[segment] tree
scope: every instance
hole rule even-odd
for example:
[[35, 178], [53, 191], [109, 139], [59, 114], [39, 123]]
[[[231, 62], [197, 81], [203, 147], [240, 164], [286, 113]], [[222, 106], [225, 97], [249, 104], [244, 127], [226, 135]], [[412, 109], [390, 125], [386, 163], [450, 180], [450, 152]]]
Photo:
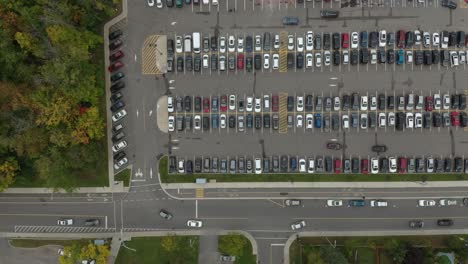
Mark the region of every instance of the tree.
[[449, 258], [445, 255], [441, 255], [437, 257], [436, 258], [434, 264], [451, 264], [451, 262]]
[[73, 264], [77, 263], [80, 259], [80, 254], [81, 250], [80, 246], [76, 243], [74, 243], [70, 246], [66, 246], [63, 248], [64, 252], [64, 254], [59, 257], [59, 263], [62, 264]]
[[174, 235], [170, 236], [166, 236], [162, 237], [161, 241], [161, 245], [166, 251], [171, 252], [175, 249], [176, 243], [176, 236]]
[[324, 246], [320, 248], [321, 255], [327, 264], [348, 264], [348, 262], [342, 252], [341, 252], [337, 249], [331, 246]]
[[246, 238], [239, 234], [234, 233], [230, 233], [232, 234], [224, 235], [219, 237], [218, 247], [220, 252], [224, 254], [227, 254], [233, 256], [241, 256], [243, 252], [243, 248], [247, 245], [248, 242]]
[[405, 256], [407, 252], [407, 247], [406, 243], [403, 243], [399, 240], [392, 238], [388, 239], [386, 239], [383, 246], [386, 251], [387, 251], [389, 256], [392, 257], [393, 263], [395, 264], [399, 264], [404, 262]]
[[99, 110], [95, 107], [91, 107], [83, 114], [78, 118], [75, 131], [72, 134], [76, 142], [77, 143], [88, 144], [90, 140], [96, 139], [100, 139], [104, 137], [104, 128], [105, 126], [101, 116], [100, 117]]
[[447, 246], [451, 251], [455, 252], [457, 256], [461, 258], [463, 260], [468, 260], [468, 235], [454, 235], [448, 237], [445, 242]]
[[97, 255], [97, 251], [96, 246], [92, 243], [90, 243], [85, 246], [84, 245], [81, 249], [80, 255], [80, 259], [95, 259]]
[[96, 260], [96, 264], [106, 264], [107, 262], [107, 258], [108, 258], [110, 254], [109, 247], [106, 245], [98, 245], [97, 248], [98, 256], [97, 254]]
[[325, 264], [325, 262], [322, 257], [320, 252], [321, 251], [316, 248], [312, 248], [308, 254], [307, 257], [307, 264]]
[[0, 164], [0, 192], [4, 190], [6, 188], [11, 184], [13, 183], [15, 177], [18, 170], [19, 170], [19, 166], [18, 163], [14, 157], [10, 157], [1, 163]]

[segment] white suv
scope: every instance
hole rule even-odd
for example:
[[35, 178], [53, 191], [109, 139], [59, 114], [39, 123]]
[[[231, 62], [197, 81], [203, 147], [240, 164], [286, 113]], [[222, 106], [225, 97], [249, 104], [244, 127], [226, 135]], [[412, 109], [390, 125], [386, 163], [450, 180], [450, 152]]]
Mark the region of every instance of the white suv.
[[371, 158], [371, 172], [372, 174], [376, 174], [379, 173], [379, 162], [378, 158]]

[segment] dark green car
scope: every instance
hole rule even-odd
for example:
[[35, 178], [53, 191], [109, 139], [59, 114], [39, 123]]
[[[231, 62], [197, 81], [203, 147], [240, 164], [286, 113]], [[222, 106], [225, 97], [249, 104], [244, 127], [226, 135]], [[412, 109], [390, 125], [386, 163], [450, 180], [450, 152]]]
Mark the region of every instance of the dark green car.
[[176, 0], [176, 7], [178, 8], [182, 8], [183, 4], [183, 0]]

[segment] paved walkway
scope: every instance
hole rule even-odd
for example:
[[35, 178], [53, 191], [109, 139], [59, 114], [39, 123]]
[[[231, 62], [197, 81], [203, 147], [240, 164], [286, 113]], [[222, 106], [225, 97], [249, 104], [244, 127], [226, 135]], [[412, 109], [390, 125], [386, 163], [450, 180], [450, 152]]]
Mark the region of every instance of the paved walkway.
[[36, 248], [18, 248], [12, 247], [9, 243], [8, 239], [0, 239], [0, 263], [11, 264], [22, 264], [26, 263], [43, 264], [58, 263], [58, 250], [61, 246], [49, 245]]
[[198, 263], [210, 263], [214, 264], [219, 262], [219, 257], [220, 255], [218, 251], [218, 235], [204, 235], [200, 236], [199, 244], [199, 248]]

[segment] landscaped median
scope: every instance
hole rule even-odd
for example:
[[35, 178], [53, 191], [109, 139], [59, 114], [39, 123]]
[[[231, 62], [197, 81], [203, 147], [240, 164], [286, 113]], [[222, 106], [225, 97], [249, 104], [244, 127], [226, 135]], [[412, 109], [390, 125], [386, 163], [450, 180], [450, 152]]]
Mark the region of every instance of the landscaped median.
[[233, 232], [225, 235], [220, 235], [218, 239], [218, 250], [221, 255], [228, 256], [235, 256], [235, 264], [256, 264], [256, 256], [252, 254], [252, 246], [250, 242], [246, 237], [241, 234]]
[[159, 172], [162, 183], [194, 183], [197, 178], [203, 178], [208, 181], [213, 180], [217, 182], [393, 182], [415, 182], [438, 181], [464, 181], [468, 180], [468, 174], [448, 173], [450, 174], [383, 174], [335, 174], [331, 173], [325, 174], [292, 173], [258, 174], [229, 174], [209, 173], [181, 174], [176, 173], [172, 174], [168, 174], [168, 156], [163, 156], [159, 162]]

